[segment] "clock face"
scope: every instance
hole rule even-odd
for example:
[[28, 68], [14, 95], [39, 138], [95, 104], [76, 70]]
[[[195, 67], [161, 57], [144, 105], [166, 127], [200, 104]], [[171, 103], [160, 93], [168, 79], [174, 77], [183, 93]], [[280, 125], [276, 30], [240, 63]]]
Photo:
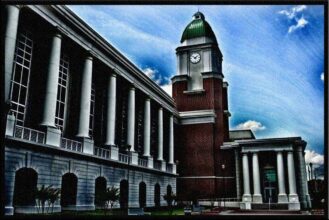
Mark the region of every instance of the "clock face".
[[201, 59], [201, 55], [198, 53], [192, 53], [190, 57], [190, 61], [193, 63], [198, 63]]

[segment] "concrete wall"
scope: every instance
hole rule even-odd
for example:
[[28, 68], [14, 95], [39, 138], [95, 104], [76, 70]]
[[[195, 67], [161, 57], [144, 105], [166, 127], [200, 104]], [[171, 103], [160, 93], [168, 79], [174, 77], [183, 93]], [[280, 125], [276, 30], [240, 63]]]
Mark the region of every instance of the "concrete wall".
[[[40, 187], [44, 184], [47, 186], [52, 184], [54, 187], [61, 188], [62, 176], [68, 172], [74, 173], [78, 177], [77, 196], [77, 203], [75, 207], [69, 207], [75, 210], [91, 210], [95, 209], [94, 201], [95, 179], [100, 176], [106, 177], [107, 183], [107, 188], [113, 185], [119, 188], [121, 180], [128, 179], [129, 172], [129, 206], [134, 207], [139, 207], [139, 183], [143, 181], [146, 183], [147, 191], [147, 198], [146, 207], [154, 206], [154, 185], [159, 182], [161, 189], [161, 205], [166, 205], [166, 201], [162, 197], [167, 191], [167, 185], [171, 185], [173, 193], [176, 193], [176, 179], [174, 176], [151, 172], [146, 170], [128, 169], [121, 166], [109, 165], [96, 160], [87, 160], [83, 158], [79, 159], [77, 156], [71, 157], [64, 154], [48, 152], [43, 149], [37, 152], [36, 148], [43, 146], [34, 146], [34, 149], [25, 148], [20, 148], [19, 142], [13, 142], [6, 145], [5, 152], [5, 189], [6, 193], [5, 197], [6, 214], [11, 214], [14, 212], [13, 201], [15, 174], [18, 169], [26, 167], [34, 169], [38, 174], [37, 186]], [[15, 212], [36, 212], [36, 209], [32, 207], [16, 207]], [[55, 211], [61, 211], [60, 200], [55, 203]], [[115, 207], [120, 207], [118, 202]]]

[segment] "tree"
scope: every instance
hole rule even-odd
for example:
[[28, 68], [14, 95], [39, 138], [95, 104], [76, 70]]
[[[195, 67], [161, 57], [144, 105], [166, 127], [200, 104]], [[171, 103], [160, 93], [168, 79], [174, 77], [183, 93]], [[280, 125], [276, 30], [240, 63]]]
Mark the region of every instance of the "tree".
[[61, 190], [58, 188], [49, 188], [48, 192], [49, 190], [48, 202], [49, 208], [51, 205], [51, 212], [53, 212], [55, 202], [60, 198], [60, 194]]
[[102, 205], [103, 203], [105, 215], [107, 209], [110, 208], [111, 212], [115, 202], [117, 202], [119, 200], [120, 196], [119, 188], [112, 186], [113, 187], [108, 187], [104, 193], [100, 195], [99, 196], [98, 198], [100, 201]]
[[174, 193], [170, 192], [170, 194], [167, 194], [163, 195], [164, 201], [165, 199], [167, 203], [169, 208], [169, 215], [172, 215], [173, 211], [173, 202], [177, 200], [177, 196]]
[[56, 188], [52, 188], [52, 185], [45, 187], [45, 185], [43, 185], [39, 188], [37, 188], [35, 196], [36, 201], [38, 209], [38, 213], [45, 213], [45, 208], [46, 202], [48, 203], [48, 207], [47, 212], [47, 214], [51, 205], [52, 208], [52, 213], [53, 211], [54, 203], [55, 203], [58, 198], [59, 200], [60, 194], [60, 189]]
[[41, 213], [44, 213], [45, 209], [45, 204], [48, 199], [48, 188], [52, 187], [51, 186], [45, 187], [45, 185], [42, 185], [41, 188], [37, 188], [35, 196], [36, 201], [38, 209], [38, 213], [40, 213], [40, 209], [41, 209]]

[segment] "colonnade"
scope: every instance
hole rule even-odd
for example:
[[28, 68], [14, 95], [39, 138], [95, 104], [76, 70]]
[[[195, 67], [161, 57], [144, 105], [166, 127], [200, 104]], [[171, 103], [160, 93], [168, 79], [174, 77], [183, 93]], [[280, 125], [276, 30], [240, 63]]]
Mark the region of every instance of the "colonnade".
[[[293, 151], [287, 151], [287, 164], [289, 193], [288, 197], [286, 192], [285, 175], [283, 152], [281, 151], [276, 151], [277, 174], [278, 188], [278, 203], [298, 203], [299, 201], [297, 193], [296, 184], [296, 178]], [[260, 179], [260, 172], [258, 156], [259, 152], [252, 152], [252, 164], [253, 188], [253, 194], [251, 196], [250, 185], [249, 162], [248, 152], [242, 152], [243, 185], [244, 193], [242, 199], [243, 202], [262, 203], [263, 200], [262, 197]]]
[[[62, 33], [57, 29], [53, 34], [48, 67], [46, 74], [47, 76], [42, 120], [40, 125], [47, 129], [47, 137], [46, 144], [55, 145], [59, 146], [61, 133], [55, 126], [56, 107], [58, 88], [58, 81], [60, 64], [62, 41]], [[85, 58], [82, 74], [81, 88], [80, 95], [81, 93], [78, 130], [76, 137], [86, 139], [90, 139], [89, 134], [90, 112], [93, 68], [93, 57], [92, 53], [88, 52]], [[16, 43], [20, 7], [15, 5], [6, 5], [7, 15], [7, 21], [4, 38], [5, 52], [5, 90], [6, 100], [9, 100], [10, 83]], [[107, 104], [106, 108], [107, 119], [106, 123], [105, 146], [115, 146], [116, 98], [116, 84], [117, 76], [115, 72], [109, 73], [107, 84]], [[127, 145], [132, 146], [130, 151], [135, 152], [135, 88], [132, 84], [129, 89], [128, 98], [127, 140]], [[151, 134], [151, 99], [146, 97], [144, 109], [144, 152], [143, 156], [150, 157]], [[163, 160], [163, 110], [161, 106], [158, 110], [158, 151], [157, 160]], [[169, 123], [169, 155], [168, 164], [174, 164], [174, 133], [173, 116], [171, 113]], [[93, 151], [89, 148], [88, 153]]]

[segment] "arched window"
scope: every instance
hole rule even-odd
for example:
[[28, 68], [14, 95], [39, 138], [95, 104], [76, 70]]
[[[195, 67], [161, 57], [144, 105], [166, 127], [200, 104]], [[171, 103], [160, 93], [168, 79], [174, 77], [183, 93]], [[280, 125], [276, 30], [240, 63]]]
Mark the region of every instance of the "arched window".
[[167, 188], [167, 195], [168, 195], [172, 194], [172, 189], [171, 185], [168, 185]]
[[128, 181], [126, 180], [122, 180], [120, 183], [120, 208], [128, 208], [128, 193], [129, 195]]
[[64, 206], [76, 205], [77, 191], [77, 184], [78, 180], [75, 174], [71, 173], [66, 173], [66, 174], [62, 176], [61, 198], [61, 206], [66, 207]]
[[141, 208], [145, 207], [146, 205], [146, 184], [143, 182], [142, 181], [139, 185], [139, 203]]
[[104, 193], [106, 191], [107, 183], [106, 179], [103, 177], [98, 177], [97, 179], [96, 177], [95, 184], [95, 205], [97, 206], [101, 206], [103, 205], [101, 201], [101, 197]]
[[17, 171], [16, 172], [15, 179], [14, 192], [13, 205], [16, 206], [34, 206], [35, 204], [35, 194], [37, 187], [37, 183], [38, 175], [36, 171], [34, 169], [30, 168], [22, 168]]
[[160, 186], [157, 182], [157, 184], [155, 184], [154, 191], [154, 202], [156, 207], [160, 207], [160, 198], [161, 200], [160, 193]]

